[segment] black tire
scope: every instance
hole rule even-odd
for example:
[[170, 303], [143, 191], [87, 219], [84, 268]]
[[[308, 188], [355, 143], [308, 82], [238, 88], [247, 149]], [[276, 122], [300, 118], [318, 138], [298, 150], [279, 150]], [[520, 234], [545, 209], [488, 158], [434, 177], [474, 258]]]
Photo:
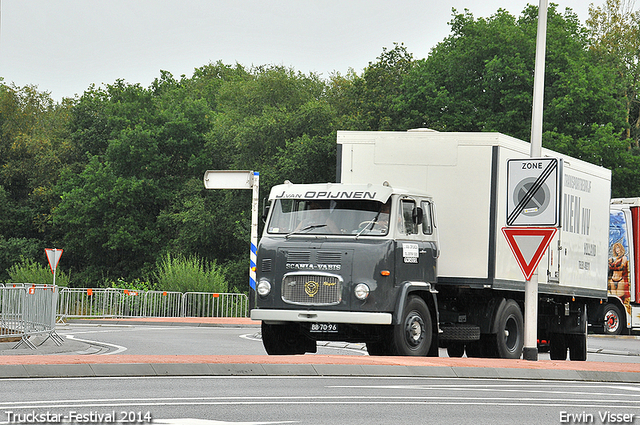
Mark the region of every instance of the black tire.
[[496, 337], [496, 342], [497, 356], [500, 358], [513, 359], [520, 359], [524, 343], [524, 322], [522, 313], [518, 304], [513, 300], [507, 300], [503, 306], [498, 312], [495, 319], [497, 332]]
[[550, 334], [550, 341], [549, 354], [551, 360], [566, 360], [567, 356], [567, 348], [568, 348], [566, 335], [558, 333]]
[[303, 354], [308, 351], [313, 351], [311, 345], [316, 346], [315, 341], [307, 340], [299, 331], [295, 325], [273, 325], [262, 322], [261, 329], [262, 341], [266, 352], [270, 355], [286, 355]]
[[581, 330], [580, 334], [571, 334], [567, 335], [567, 339], [569, 350], [569, 356], [571, 361], [587, 361], [587, 320], [586, 305], [585, 305], [580, 318]]
[[611, 303], [607, 303], [603, 308], [603, 328], [604, 334], [609, 335], [620, 335], [624, 328], [624, 324], [622, 320], [622, 313], [619, 307], [615, 304]]
[[587, 361], [587, 337], [586, 333], [584, 334], [575, 334], [567, 335], [569, 344], [569, 357], [571, 361]]
[[447, 352], [448, 356], [454, 358], [458, 358], [463, 356], [465, 352], [465, 346], [463, 342], [450, 342], [448, 346], [447, 347]]
[[393, 337], [393, 350], [394, 354], [402, 356], [427, 356], [430, 348], [433, 337], [432, 321], [429, 309], [423, 299], [417, 296], [411, 296], [408, 299], [404, 308], [400, 323], [394, 326]]

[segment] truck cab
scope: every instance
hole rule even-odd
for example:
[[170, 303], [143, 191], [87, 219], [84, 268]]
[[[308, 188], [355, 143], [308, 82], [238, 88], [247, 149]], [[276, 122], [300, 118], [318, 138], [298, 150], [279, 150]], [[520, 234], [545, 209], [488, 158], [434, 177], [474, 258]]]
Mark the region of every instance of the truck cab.
[[438, 321], [436, 293], [437, 260], [439, 255], [438, 237], [433, 199], [425, 193], [394, 188], [387, 184], [293, 184], [288, 182], [271, 188], [269, 199], [270, 206], [263, 234], [257, 248], [256, 277], [256, 301], [250, 318], [262, 321], [262, 339], [267, 354], [298, 354], [316, 351], [316, 341], [341, 341], [366, 343], [369, 353], [375, 355], [437, 355], [438, 341]]
[[640, 329], [640, 305], [638, 301], [640, 297], [640, 287], [638, 283], [640, 272], [638, 265], [640, 253], [640, 198], [616, 198], [611, 200], [610, 215], [608, 265], [609, 271], [607, 279], [608, 296], [607, 301], [601, 308], [593, 326], [595, 331], [607, 334], [615, 335], [634, 330]]

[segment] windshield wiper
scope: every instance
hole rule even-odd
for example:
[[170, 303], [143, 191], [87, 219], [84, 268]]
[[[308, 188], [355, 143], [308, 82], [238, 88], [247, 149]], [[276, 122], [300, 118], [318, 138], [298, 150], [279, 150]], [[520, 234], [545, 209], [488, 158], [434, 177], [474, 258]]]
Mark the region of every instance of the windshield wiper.
[[292, 235], [300, 232], [304, 232], [313, 229], [318, 228], [325, 227], [328, 225], [326, 224], [311, 224], [299, 230], [295, 230], [285, 235], [286, 240], [287, 239]]
[[356, 235], [355, 238], [357, 239], [368, 227], [370, 232], [371, 231], [377, 222], [382, 210], [382, 206], [381, 206], [376, 214], [376, 216], [370, 221], [370, 225], [368, 224], [361, 229]]

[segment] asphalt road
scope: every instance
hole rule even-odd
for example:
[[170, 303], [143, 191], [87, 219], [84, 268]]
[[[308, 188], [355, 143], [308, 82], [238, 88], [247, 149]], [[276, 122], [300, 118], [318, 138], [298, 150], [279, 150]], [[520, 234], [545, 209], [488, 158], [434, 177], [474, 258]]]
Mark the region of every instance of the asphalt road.
[[138, 424], [212, 425], [235, 424], [339, 424], [360, 425], [383, 424], [520, 424], [529, 425], [571, 423], [637, 423], [640, 419], [640, 384], [486, 379], [397, 377], [253, 377], [168, 377], [16, 379], [0, 379], [4, 394], [0, 403], [0, 423], [15, 423], [16, 419], [28, 419], [28, 415], [44, 415], [86, 423], [111, 423], [110, 414], [121, 423]]
[[[50, 339], [34, 350], [24, 346], [14, 350], [15, 342], [0, 342], [0, 355], [78, 354], [178, 355], [264, 355], [259, 326], [254, 325], [199, 326], [180, 324], [143, 324], [101, 323], [94, 321], [77, 321], [58, 325], [57, 332], [66, 342], [58, 348]], [[589, 335], [588, 340], [588, 361], [631, 363], [640, 363], [640, 336], [620, 336], [616, 337], [595, 335]], [[364, 344], [329, 342], [319, 342], [317, 355], [343, 355], [364, 356], [368, 355]], [[538, 354], [540, 360], [549, 360], [549, 354], [542, 352]], [[446, 350], [440, 349], [440, 357], [447, 357]]]
[[539, 362], [493, 359], [447, 359], [443, 349], [440, 358], [386, 358], [368, 356], [362, 344], [322, 343], [315, 355], [293, 356], [265, 356], [257, 326], [208, 326], [180, 323], [128, 323], [85, 322], [60, 325], [56, 332], [66, 340], [61, 347], [49, 340], [35, 350], [22, 347], [14, 351], [4, 342], [0, 347], [0, 386], [3, 396], [0, 401], [0, 423], [66, 423], [103, 424], [107, 423], [195, 425], [252, 424], [432, 424], [475, 424], [640, 423], [640, 359], [640, 344], [636, 337], [589, 337], [589, 362], [550, 362], [546, 353], [541, 353]]
[[[65, 377], [166, 376], [240, 376], [393, 376], [451, 377], [543, 379], [640, 383], [640, 358], [635, 337], [602, 338], [598, 336], [589, 338], [589, 362], [550, 361], [547, 353], [540, 353], [539, 362], [520, 360], [467, 358], [447, 358], [445, 350], [441, 350], [441, 357], [388, 357], [368, 356], [364, 344], [319, 343], [318, 353], [299, 356], [267, 356], [261, 344], [259, 328], [255, 322], [245, 319], [234, 322], [216, 319], [156, 319], [152, 320], [82, 321], [59, 326], [56, 331], [65, 342], [60, 347], [48, 340], [33, 351], [24, 345], [17, 349], [10, 349], [16, 343], [1, 343], [0, 348], [0, 377]], [[37, 337], [32, 342], [38, 344]]]
[[[124, 324], [116, 322], [96, 323], [96, 321], [77, 321], [58, 325], [56, 332], [66, 340], [60, 348], [50, 340], [35, 350], [24, 346], [12, 350], [16, 343], [0, 342], [0, 355], [76, 354], [120, 354], [145, 355], [265, 355], [260, 336], [260, 328], [256, 325], [201, 326], [174, 324]], [[588, 361], [634, 363], [640, 363], [640, 336], [620, 336], [616, 337], [596, 335], [590, 335], [588, 339]], [[333, 342], [319, 342], [317, 355], [343, 355], [364, 356], [368, 355], [364, 344], [356, 344]], [[542, 352], [538, 354], [540, 360], [549, 360], [549, 354]], [[441, 348], [439, 357], [447, 357], [447, 351]]]
[[[99, 354], [117, 354], [122, 353], [138, 355], [233, 355], [237, 354], [258, 355], [265, 355], [260, 337], [259, 326], [220, 327], [216, 326], [187, 326], [103, 324], [105, 325], [71, 323], [58, 328], [58, 334], [76, 342], [84, 342], [92, 346], [83, 348], [83, 352], [88, 353], [94, 351]], [[588, 361], [640, 363], [640, 336], [620, 336], [616, 337], [595, 335], [589, 335], [588, 340]], [[367, 355], [365, 344], [355, 344], [331, 342], [320, 342], [318, 346], [318, 355]], [[549, 354], [543, 352], [539, 354], [539, 359], [549, 359]], [[447, 357], [446, 350], [440, 349], [440, 357]]]

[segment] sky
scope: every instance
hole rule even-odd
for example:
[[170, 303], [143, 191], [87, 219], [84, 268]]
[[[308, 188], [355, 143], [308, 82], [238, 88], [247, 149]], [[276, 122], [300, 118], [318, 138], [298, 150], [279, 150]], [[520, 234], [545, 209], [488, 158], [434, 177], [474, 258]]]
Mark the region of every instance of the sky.
[[[539, 1], [509, 0], [186, 0], [0, 0], [0, 79], [18, 86], [36, 85], [40, 91], [48, 91], [54, 100], [80, 95], [92, 84], [99, 86], [113, 83], [119, 79], [148, 88], [163, 69], [178, 78], [182, 75], [191, 77], [195, 69], [219, 60], [228, 65], [240, 64], [246, 67], [262, 65], [283, 65], [306, 74], [313, 72], [325, 78], [337, 72], [343, 75], [352, 69], [359, 74], [371, 62], [375, 62], [385, 48], [392, 49], [395, 43], [403, 43], [415, 59], [426, 58], [432, 48], [450, 34], [449, 22], [454, 7], [459, 13], [467, 9], [476, 17], [489, 17], [501, 8], [518, 17], [527, 4], [539, 5]], [[561, 12], [568, 7], [576, 13], [583, 24], [588, 16], [589, 0], [554, 0]], [[594, 0], [596, 6], [604, 4], [604, 0]]]

